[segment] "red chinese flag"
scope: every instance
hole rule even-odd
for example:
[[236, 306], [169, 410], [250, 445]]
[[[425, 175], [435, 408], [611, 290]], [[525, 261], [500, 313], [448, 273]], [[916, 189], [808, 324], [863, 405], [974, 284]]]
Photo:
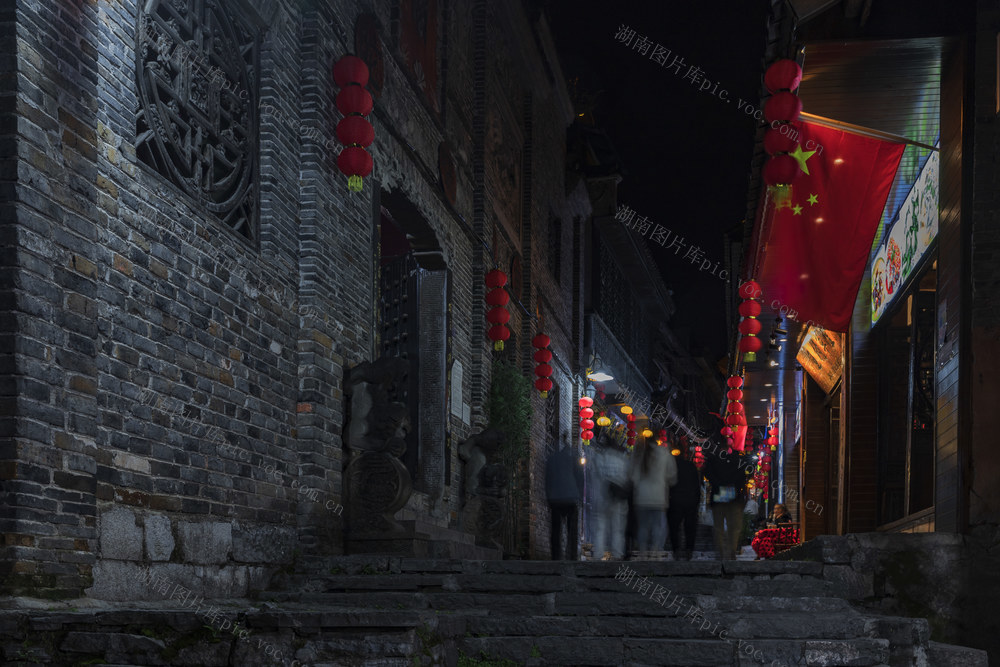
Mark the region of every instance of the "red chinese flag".
[[777, 311], [784, 306], [800, 322], [810, 321], [832, 331], [847, 331], [879, 221], [906, 144], [890, 142], [803, 121], [799, 146], [793, 154], [802, 171], [784, 195], [767, 198], [762, 215], [762, 245], [758, 248], [755, 276], [763, 291], [763, 305]]

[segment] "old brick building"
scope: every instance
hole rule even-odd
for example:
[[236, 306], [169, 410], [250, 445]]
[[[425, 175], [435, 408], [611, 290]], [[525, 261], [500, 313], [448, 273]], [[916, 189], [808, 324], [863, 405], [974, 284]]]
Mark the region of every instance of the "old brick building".
[[[407, 452], [399, 456], [414, 485], [402, 514], [415, 529], [461, 530], [464, 493], [459, 444], [488, 424], [484, 409], [493, 351], [485, 335], [483, 274], [498, 266], [511, 276], [509, 357], [530, 372], [530, 337], [543, 328], [552, 338], [555, 391], [547, 404], [534, 393], [533, 449], [543, 451], [554, 413], [569, 434], [577, 385], [582, 304], [581, 228], [592, 211], [586, 186], [577, 180], [567, 192], [565, 136], [573, 111], [543, 19], [512, 2], [221, 2], [216, 6], [199, 0], [101, 3], [63, 0], [25, 3], [4, 10], [4, 274], [4, 429], [0, 455], [3, 550], [0, 591], [17, 594], [142, 598], [146, 593], [135, 577], [141, 564], [151, 564], [218, 595], [238, 595], [261, 583], [269, 566], [290, 561], [296, 553], [342, 553], [351, 510], [343, 494], [348, 406], [344, 378], [354, 366], [405, 355], [410, 368], [395, 390], [408, 406]], [[347, 52], [363, 57], [371, 71], [374, 170], [359, 193], [350, 192], [337, 164], [334, 63]], [[546, 550], [547, 518], [540, 512], [527, 523], [532, 551]]]

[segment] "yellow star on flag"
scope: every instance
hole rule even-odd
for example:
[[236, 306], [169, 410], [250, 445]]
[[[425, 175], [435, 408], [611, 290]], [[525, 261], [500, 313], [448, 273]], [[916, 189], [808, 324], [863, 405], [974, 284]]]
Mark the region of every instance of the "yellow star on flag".
[[801, 206], [797, 205], [796, 205], [792, 207], [793, 213], [795, 215], [800, 215], [802, 211], [803, 210]]
[[809, 175], [809, 168], [808, 170], [807, 160], [814, 155], [818, 151], [803, 151], [801, 145], [797, 145], [794, 152], [788, 154], [797, 161], [800, 167], [805, 174]]
[[818, 196], [815, 194], [810, 194], [808, 198], [808, 202], [811, 206], [818, 203]]

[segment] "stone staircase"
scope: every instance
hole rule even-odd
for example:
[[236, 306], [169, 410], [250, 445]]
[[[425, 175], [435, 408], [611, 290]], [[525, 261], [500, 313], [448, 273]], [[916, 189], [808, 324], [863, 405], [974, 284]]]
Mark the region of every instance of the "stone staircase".
[[856, 608], [841, 596], [840, 584], [823, 578], [821, 563], [788, 561], [726, 562], [584, 562], [428, 560], [378, 556], [353, 556], [299, 561], [296, 567], [275, 576], [269, 589], [248, 600], [217, 602], [223, 618], [250, 635], [245, 638], [173, 601], [130, 603], [127, 608], [83, 600], [91, 609], [26, 608], [0, 610], [0, 665], [187, 665], [205, 667], [282, 665], [294, 667], [441, 665], [467, 667], [530, 665], [665, 665], [742, 667], [749, 665], [890, 665], [986, 667], [985, 652], [930, 642], [927, 620], [876, 615]]

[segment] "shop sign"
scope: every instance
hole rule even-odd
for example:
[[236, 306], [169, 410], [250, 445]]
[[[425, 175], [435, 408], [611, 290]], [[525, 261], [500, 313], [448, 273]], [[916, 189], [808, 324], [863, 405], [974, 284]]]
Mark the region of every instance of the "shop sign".
[[906, 284], [907, 280], [937, 235], [939, 219], [939, 176], [940, 154], [936, 151], [930, 155], [893, 221], [872, 264], [872, 277], [871, 320], [874, 325]]

